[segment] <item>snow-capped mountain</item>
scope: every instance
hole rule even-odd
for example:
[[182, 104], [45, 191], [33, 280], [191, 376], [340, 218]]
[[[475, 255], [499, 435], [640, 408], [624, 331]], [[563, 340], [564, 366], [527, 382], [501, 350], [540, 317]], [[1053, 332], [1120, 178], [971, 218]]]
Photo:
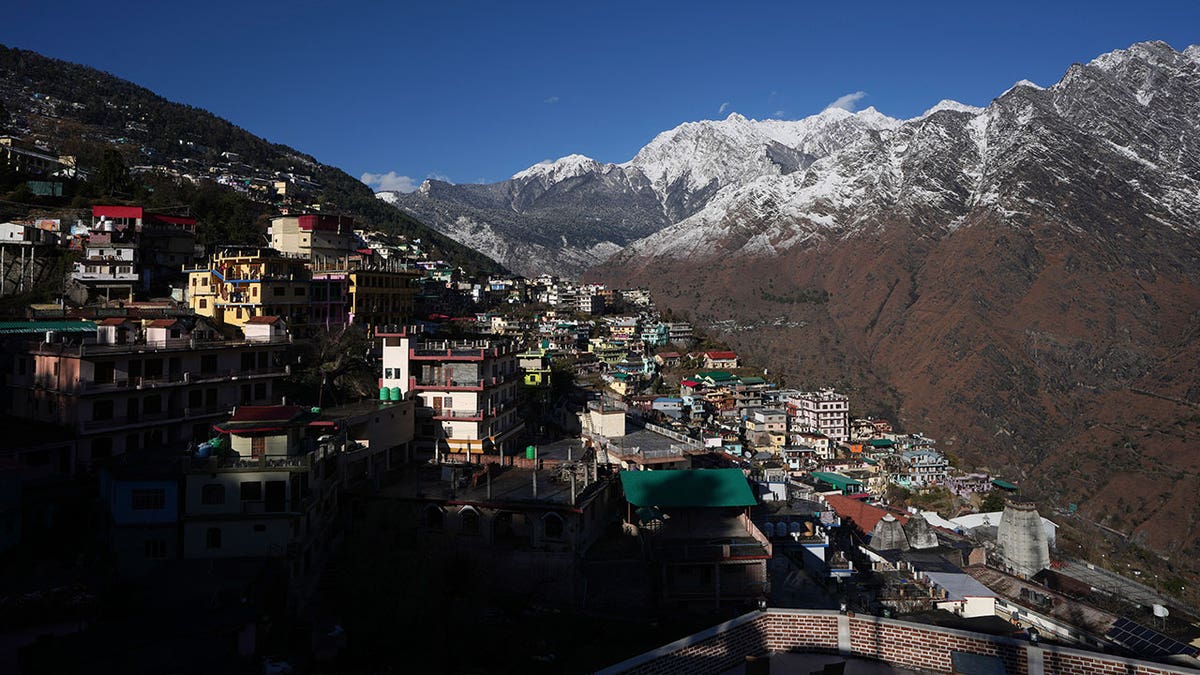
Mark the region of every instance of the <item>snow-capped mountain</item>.
[[539, 273], [548, 270], [574, 277], [642, 236], [649, 235], [702, 209], [723, 189], [740, 186], [765, 176], [785, 176], [805, 168], [834, 151], [899, 126], [901, 122], [869, 108], [856, 113], [834, 108], [800, 121], [750, 120], [735, 113], [723, 120], [686, 123], [660, 134], [624, 164], [604, 164], [578, 154], [536, 164], [499, 183], [488, 185], [455, 185], [428, 179], [413, 193], [382, 192], [377, 195], [461, 242], [465, 242], [521, 273]]
[[[1163, 43], [1142, 43], [1070, 68], [1061, 81], [1046, 89], [1022, 79], [983, 109], [944, 99], [916, 118], [899, 121], [870, 108], [854, 113], [834, 107], [802, 120], [751, 120], [735, 113], [725, 119], [690, 122], [661, 133], [624, 164], [604, 164], [578, 154], [539, 163], [498, 184], [454, 186], [430, 180], [413, 194], [385, 193], [378, 195], [461, 242], [470, 244], [519, 272], [551, 271], [574, 276], [622, 248], [624, 256], [692, 256], [703, 250], [767, 255], [869, 225], [886, 212], [912, 213], [940, 232], [952, 231], [980, 209], [1015, 218], [1036, 209], [1047, 188], [1076, 170], [1127, 175], [1122, 187], [1149, 217], [1177, 227], [1191, 227], [1196, 221], [1196, 128], [1172, 129], [1195, 115], [1197, 46], [1179, 53]], [[1034, 156], [1042, 150], [1079, 159], [1056, 179]], [[1168, 130], [1179, 147], [1164, 142]], [[1033, 168], [1036, 181], [1020, 173]]]

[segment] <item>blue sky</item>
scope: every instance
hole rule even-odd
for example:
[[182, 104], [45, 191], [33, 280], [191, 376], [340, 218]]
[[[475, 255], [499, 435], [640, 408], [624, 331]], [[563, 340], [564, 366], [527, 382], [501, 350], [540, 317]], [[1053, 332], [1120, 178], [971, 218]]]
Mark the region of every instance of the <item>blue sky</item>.
[[1189, 0], [1126, 2], [807, 2], [510, 2], [338, 3], [301, 0], [292, 2], [20, 2], [6, 9], [0, 43], [96, 67], [150, 88], [169, 99], [204, 108], [274, 142], [285, 143], [356, 175], [386, 176], [386, 187], [414, 186], [429, 175], [460, 183], [501, 180], [535, 162], [578, 152], [602, 161], [624, 162], [657, 133], [687, 121], [720, 118], [735, 110], [748, 117], [797, 119], [818, 112], [837, 99], [860, 92], [854, 107], [873, 106], [892, 117], [913, 117], [945, 97], [982, 106], [1021, 78], [1052, 85], [1070, 65], [1141, 40], [1160, 39], [1179, 49], [1200, 41], [1200, 3]]

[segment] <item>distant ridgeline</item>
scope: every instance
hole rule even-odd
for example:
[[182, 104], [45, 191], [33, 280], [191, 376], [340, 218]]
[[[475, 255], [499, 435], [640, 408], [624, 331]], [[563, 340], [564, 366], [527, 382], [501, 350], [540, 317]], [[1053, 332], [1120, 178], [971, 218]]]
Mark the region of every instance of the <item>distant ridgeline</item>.
[[[200, 175], [263, 204], [271, 204], [283, 195], [305, 206], [320, 204], [323, 209], [355, 217], [357, 221], [386, 232], [419, 239], [447, 261], [473, 271], [494, 272], [503, 270], [496, 262], [434, 231], [407, 215], [378, 201], [369, 187], [339, 169], [321, 164], [310, 156], [283, 145], [270, 143], [204, 110], [167, 100], [146, 89], [95, 69], [0, 45], [0, 133], [40, 142], [61, 155], [73, 156], [83, 171], [95, 170], [102, 162], [107, 149], [116, 148], [136, 179], [139, 173], [161, 173], [198, 182]], [[266, 189], [269, 183], [287, 183], [278, 190]], [[154, 207], [154, 199], [140, 201]], [[244, 209], [253, 220], [253, 209]]]

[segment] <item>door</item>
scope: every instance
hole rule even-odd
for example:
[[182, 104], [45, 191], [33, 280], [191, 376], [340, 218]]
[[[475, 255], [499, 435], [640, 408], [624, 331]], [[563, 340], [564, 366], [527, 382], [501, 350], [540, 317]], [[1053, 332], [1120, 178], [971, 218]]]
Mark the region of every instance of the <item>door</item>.
[[266, 481], [265, 496], [265, 512], [283, 512], [286, 508], [286, 494], [287, 482], [280, 480]]

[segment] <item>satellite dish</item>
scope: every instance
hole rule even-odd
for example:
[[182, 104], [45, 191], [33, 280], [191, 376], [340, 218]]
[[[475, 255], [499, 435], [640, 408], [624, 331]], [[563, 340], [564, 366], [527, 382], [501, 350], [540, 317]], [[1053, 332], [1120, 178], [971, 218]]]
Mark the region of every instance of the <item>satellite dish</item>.
[[1166, 618], [1169, 614], [1169, 610], [1164, 606], [1160, 604], [1154, 604], [1152, 608], [1153, 613], [1155, 617], [1162, 618]]

